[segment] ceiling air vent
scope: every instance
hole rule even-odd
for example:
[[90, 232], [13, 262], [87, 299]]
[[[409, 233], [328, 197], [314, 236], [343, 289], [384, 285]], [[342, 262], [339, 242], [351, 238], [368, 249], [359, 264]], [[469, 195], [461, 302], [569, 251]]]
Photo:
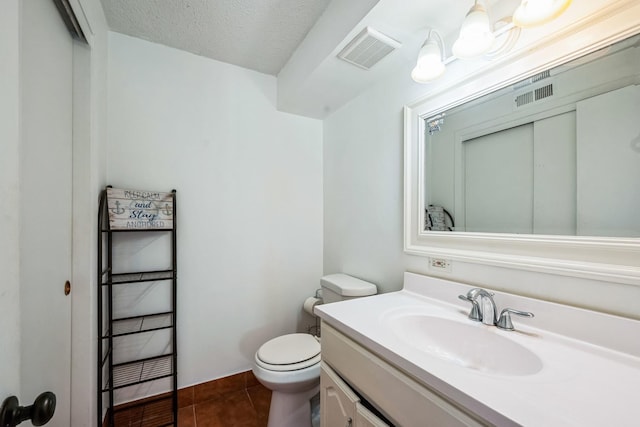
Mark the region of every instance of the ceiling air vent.
[[528, 92], [523, 93], [515, 97], [514, 99], [516, 107], [520, 107], [549, 97], [553, 96], [553, 83], [545, 86], [538, 88]]
[[550, 77], [550, 71], [546, 70], [531, 77], [514, 84], [513, 86], [513, 90], [517, 90], [547, 78]]
[[543, 87], [536, 89], [535, 90], [535, 101], [545, 98], [549, 97], [553, 95], [553, 86], [554, 85], [550, 84]]
[[354, 65], [367, 70], [369, 69], [390, 53], [401, 46], [399, 42], [369, 27], [365, 27], [338, 55], [339, 58]]
[[527, 92], [517, 96], [515, 99], [516, 106], [519, 107], [534, 102], [533, 92]]
[[544, 79], [550, 77], [550, 71], [548, 70], [546, 70], [531, 77], [532, 84], [533, 83], [534, 83]]

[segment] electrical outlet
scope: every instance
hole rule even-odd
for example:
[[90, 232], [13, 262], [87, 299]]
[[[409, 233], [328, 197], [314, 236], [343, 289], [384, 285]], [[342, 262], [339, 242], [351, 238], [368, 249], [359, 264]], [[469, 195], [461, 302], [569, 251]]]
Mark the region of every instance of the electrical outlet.
[[429, 269], [436, 270], [442, 272], [451, 272], [451, 261], [447, 259], [441, 258], [429, 258]]

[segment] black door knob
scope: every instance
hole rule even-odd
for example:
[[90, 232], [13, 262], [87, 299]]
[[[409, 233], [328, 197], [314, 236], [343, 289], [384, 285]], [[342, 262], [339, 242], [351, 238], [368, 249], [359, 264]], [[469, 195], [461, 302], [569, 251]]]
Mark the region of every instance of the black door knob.
[[56, 404], [56, 397], [54, 393], [50, 392], [43, 392], [35, 400], [33, 405], [27, 406], [20, 406], [17, 397], [13, 396], [6, 398], [0, 407], [0, 427], [14, 427], [26, 420], [31, 420], [34, 426], [41, 426], [46, 424], [54, 415]]

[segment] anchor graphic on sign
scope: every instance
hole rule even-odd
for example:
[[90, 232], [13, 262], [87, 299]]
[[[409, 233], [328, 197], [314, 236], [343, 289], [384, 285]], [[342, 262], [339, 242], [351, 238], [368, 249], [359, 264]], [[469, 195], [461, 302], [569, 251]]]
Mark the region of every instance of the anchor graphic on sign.
[[169, 204], [167, 202], [165, 205], [165, 209], [162, 213], [168, 216], [170, 216], [172, 212], [171, 211], [169, 208]]
[[120, 202], [118, 201], [115, 202], [116, 207], [115, 209], [111, 209], [112, 212], [117, 215], [121, 214], [125, 212], [125, 209], [120, 207]]

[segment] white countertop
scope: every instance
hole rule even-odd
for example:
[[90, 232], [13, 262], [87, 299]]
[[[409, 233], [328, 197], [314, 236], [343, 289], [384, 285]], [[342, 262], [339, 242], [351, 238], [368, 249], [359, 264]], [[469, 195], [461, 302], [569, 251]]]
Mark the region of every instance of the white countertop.
[[[326, 322], [426, 385], [446, 396], [493, 424], [535, 426], [640, 426], [637, 407], [640, 403], [640, 321], [624, 318], [498, 292], [494, 297], [499, 310], [506, 307], [534, 312], [537, 317], [530, 319], [512, 318], [517, 331], [505, 331], [467, 319], [471, 304], [458, 300], [458, 294], [465, 294], [472, 286], [406, 272], [403, 291], [318, 306], [315, 311]], [[502, 375], [462, 366], [421, 350], [419, 343], [410, 344], [389, 326], [391, 318], [412, 313], [429, 315], [461, 322], [508, 339], [531, 351], [541, 360], [542, 368], [535, 373], [524, 375]]]

